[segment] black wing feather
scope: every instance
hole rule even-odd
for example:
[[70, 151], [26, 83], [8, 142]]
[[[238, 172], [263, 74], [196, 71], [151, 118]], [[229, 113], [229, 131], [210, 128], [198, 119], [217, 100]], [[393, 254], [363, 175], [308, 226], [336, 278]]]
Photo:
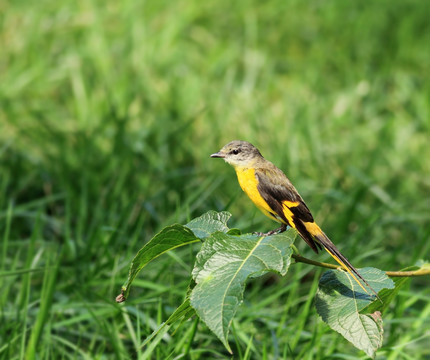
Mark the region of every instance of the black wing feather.
[[[286, 224], [296, 228], [300, 235], [315, 252], [318, 252], [319, 247], [321, 250], [321, 245], [313, 239], [312, 235], [307, 230], [303, 222], [313, 222], [314, 220], [310, 211], [297, 191], [282, 171], [275, 167], [272, 169], [257, 169], [255, 173], [258, 181], [258, 184], [257, 188], [260, 194], [276, 214], [281, 217]], [[294, 216], [293, 218], [294, 224], [290, 224], [286, 218], [283, 211], [283, 201], [298, 202], [299, 206], [289, 207]]]

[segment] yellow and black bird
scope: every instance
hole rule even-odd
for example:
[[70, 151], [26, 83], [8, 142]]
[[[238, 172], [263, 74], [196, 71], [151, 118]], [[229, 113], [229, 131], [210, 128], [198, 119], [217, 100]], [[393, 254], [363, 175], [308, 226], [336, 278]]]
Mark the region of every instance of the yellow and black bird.
[[235, 140], [225, 145], [219, 152], [210, 155], [214, 158], [222, 158], [234, 167], [241, 188], [264, 214], [283, 225], [279, 228], [260, 235], [270, 235], [287, 230], [287, 225], [297, 230], [299, 234], [304, 240], [316, 253], [323, 248], [350, 274], [366, 293], [367, 291], [363, 283], [377, 296], [377, 294], [368, 283], [358, 272], [348, 260], [335, 246], [316, 223], [309, 209], [291, 182], [281, 170], [263, 157], [258, 149], [250, 143], [245, 141]]

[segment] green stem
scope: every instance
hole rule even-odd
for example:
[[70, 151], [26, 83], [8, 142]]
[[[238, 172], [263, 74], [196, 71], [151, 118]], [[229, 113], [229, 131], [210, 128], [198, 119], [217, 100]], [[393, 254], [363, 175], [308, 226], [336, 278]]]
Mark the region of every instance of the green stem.
[[[430, 269], [419, 269], [414, 271], [385, 271], [386, 275], [392, 277], [414, 277], [430, 275]], [[337, 269], [342, 267], [340, 266], [322, 262], [320, 262], [309, 259], [297, 254], [292, 255], [296, 262], [300, 262], [320, 267], [332, 269]]]

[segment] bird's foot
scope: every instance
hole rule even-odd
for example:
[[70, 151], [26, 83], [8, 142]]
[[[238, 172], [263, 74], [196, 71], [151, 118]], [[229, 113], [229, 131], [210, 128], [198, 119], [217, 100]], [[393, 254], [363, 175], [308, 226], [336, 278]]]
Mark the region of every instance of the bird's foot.
[[252, 234], [259, 236], [269, 236], [275, 234], [281, 233], [285, 231], [287, 227], [287, 225], [283, 224], [282, 226], [278, 228], [265, 233], [263, 232], [255, 232]]

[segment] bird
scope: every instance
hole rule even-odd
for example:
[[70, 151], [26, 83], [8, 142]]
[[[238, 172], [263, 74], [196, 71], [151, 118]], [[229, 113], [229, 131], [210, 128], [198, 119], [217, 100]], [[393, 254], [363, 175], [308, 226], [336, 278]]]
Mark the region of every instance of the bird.
[[379, 298], [376, 292], [349, 261], [336, 247], [333, 243], [317, 224], [308, 207], [292, 183], [284, 173], [271, 162], [265, 159], [257, 148], [249, 142], [240, 140], [234, 140], [225, 145], [217, 152], [209, 156], [213, 158], [221, 158], [235, 169], [240, 187], [264, 214], [282, 226], [266, 233], [256, 233], [261, 236], [268, 236], [285, 231], [288, 226], [295, 229], [303, 240], [317, 253], [324, 248], [352, 277], [367, 294], [368, 292], [365, 285]]

